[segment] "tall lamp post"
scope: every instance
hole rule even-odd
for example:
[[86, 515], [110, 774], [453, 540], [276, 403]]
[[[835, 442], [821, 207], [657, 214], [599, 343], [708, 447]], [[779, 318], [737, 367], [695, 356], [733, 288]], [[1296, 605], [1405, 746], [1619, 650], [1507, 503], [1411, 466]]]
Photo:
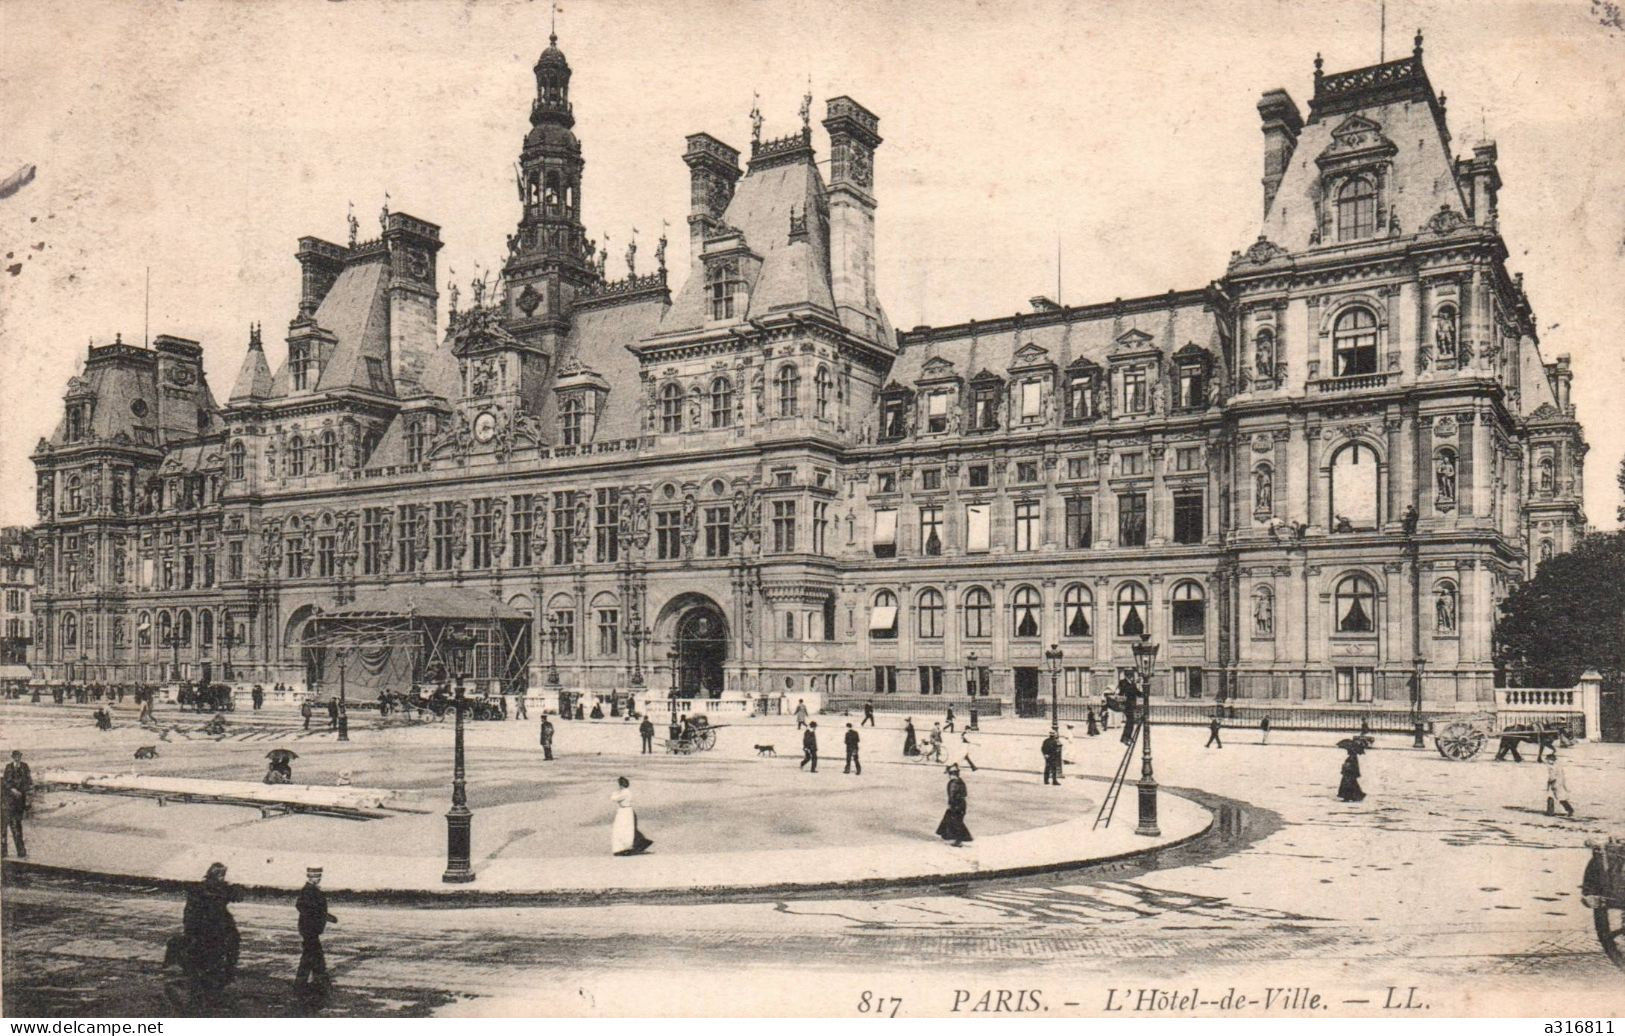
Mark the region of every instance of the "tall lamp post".
[[548, 617], [548, 623], [549, 667], [547, 681], [550, 687], [557, 688], [560, 684], [560, 678], [556, 663], [559, 637], [559, 631], [556, 618], [551, 612]]
[[671, 699], [677, 699], [679, 690], [678, 667], [680, 655], [675, 647], [668, 652], [668, 657], [671, 685]]
[[977, 698], [977, 694], [979, 687], [978, 671], [976, 665], [978, 656], [975, 650], [970, 650], [967, 654], [966, 684], [967, 696], [969, 700], [969, 729], [979, 730], [979, 712]]
[[1061, 669], [1061, 665], [1064, 653], [1055, 643], [1044, 654], [1051, 679], [1051, 730], [1052, 734], [1058, 734], [1058, 679]]
[[177, 628], [173, 628], [163, 636], [163, 646], [169, 647], [172, 652], [172, 659], [171, 678], [177, 681], [180, 679], [178, 653], [181, 642]]
[[475, 879], [475, 873], [471, 867], [471, 840], [472, 812], [467, 806], [465, 773], [464, 714], [468, 703], [465, 698], [464, 678], [467, 670], [467, 653], [475, 638], [467, 630], [447, 635], [446, 641], [455, 651], [454, 742], [454, 764], [451, 807], [445, 816], [447, 825], [447, 865], [442, 877], [443, 883], [467, 883]]
[[341, 742], [348, 742], [346, 680], [347, 658], [351, 650], [345, 646], [336, 649], [336, 653], [339, 664], [339, 680], [338, 731], [337, 740]]
[[632, 687], [641, 689], [644, 684], [644, 676], [641, 666], [641, 654], [640, 650], [644, 635], [644, 631], [640, 625], [633, 625], [628, 630], [627, 635], [633, 651], [633, 669], [629, 682]]
[[224, 675], [227, 682], [234, 681], [234, 674], [232, 650], [240, 641], [235, 632], [235, 626], [228, 616], [225, 628], [222, 632], [221, 639], [226, 652], [225, 670]]
[[1138, 783], [1138, 824], [1135, 834], [1153, 837], [1161, 836], [1158, 821], [1157, 785], [1154, 777], [1149, 710], [1151, 683], [1159, 646], [1150, 642], [1150, 634], [1142, 634], [1140, 641], [1132, 646], [1137, 671], [1140, 678], [1142, 693], [1139, 721], [1143, 743], [1141, 779]]

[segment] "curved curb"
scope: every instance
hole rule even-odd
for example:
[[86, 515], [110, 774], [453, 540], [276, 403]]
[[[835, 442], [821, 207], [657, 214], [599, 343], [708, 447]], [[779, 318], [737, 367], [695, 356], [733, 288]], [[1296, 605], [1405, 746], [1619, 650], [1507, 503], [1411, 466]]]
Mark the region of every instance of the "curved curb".
[[[1206, 813], [1206, 821], [1199, 829], [1181, 837], [1130, 850], [1102, 855], [1030, 864], [904, 876], [752, 885], [695, 885], [679, 888], [608, 888], [599, 890], [503, 891], [456, 887], [425, 889], [327, 890], [330, 902], [447, 909], [501, 906], [584, 906], [617, 904], [703, 902], [742, 902], [809, 897], [834, 892], [847, 892], [860, 895], [1054, 874], [1147, 859], [1207, 837], [1214, 829], [1214, 810], [1184, 795], [1180, 798]], [[36, 875], [128, 890], [186, 892], [197, 884], [192, 880], [129, 875], [7, 858], [2, 865], [7, 880]], [[249, 901], [283, 901], [298, 890], [273, 885], [233, 883]]]

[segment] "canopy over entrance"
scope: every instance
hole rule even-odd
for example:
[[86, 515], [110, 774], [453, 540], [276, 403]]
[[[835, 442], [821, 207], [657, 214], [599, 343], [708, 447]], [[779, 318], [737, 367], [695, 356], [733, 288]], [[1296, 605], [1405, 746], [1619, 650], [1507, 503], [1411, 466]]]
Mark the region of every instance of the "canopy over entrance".
[[302, 644], [309, 683], [323, 694], [336, 694], [342, 684], [348, 693], [364, 696], [383, 690], [406, 692], [411, 685], [463, 676], [472, 679], [474, 689], [508, 693], [524, 692], [530, 650], [529, 617], [495, 598], [460, 588], [392, 588], [359, 596], [355, 601], [335, 610], [317, 610], [304, 627]]

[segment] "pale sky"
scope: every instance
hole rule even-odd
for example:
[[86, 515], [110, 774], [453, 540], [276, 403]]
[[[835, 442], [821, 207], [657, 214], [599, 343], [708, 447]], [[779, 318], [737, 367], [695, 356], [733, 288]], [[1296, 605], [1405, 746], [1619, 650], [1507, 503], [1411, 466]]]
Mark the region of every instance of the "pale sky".
[[[685, 134], [703, 130], [748, 153], [751, 94], [759, 90], [769, 138], [793, 131], [810, 75], [818, 120], [827, 97], [848, 93], [882, 118], [877, 168], [879, 292], [897, 327], [1008, 315], [1056, 289], [1057, 242], [1064, 256], [1063, 301], [1076, 304], [1200, 286], [1223, 275], [1229, 255], [1258, 235], [1263, 147], [1255, 105], [1262, 91], [1284, 86], [1306, 111], [1317, 50], [1331, 72], [1375, 63], [1380, 43], [1378, 0], [880, 2], [562, 0], [558, 26], [585, 158], [584, 213], [589, 234], [608, 241], [614, 277], [633, 226], [646, 264], [666, 219], [673, 270], [686, 268], [687, 171], [680, 159]], [[530, 69], [548, 37], [547, 2], [137, 2], [0, 0], [0, 177], [29, 162], [38, 178], [0, 205], [0, 523], [33, 522], [31, 449], [58, 421], [61, 395], [90, 341], [142, 341], [144, 272], [151, 267], [151, 331], [200, 339], [216, 398], [229, 394], [252, 321], [262, 321], [273, 366], [298, 295], [295, 239], [308, 233], [343, 242], [349, 201], [372, 237], [381, 203], [442, 225], [442, 316], [446, 281], [498, 263], [519, 214], [512, 173], [535, 87]], [[1611, 529], [1620, 497], [1614, 480], [1625, 442], [1625, 34], [1593, 0], [1388, 0], [1387, 57], [1403, 56], [1422, 27], [1430, 80], [1447, 95], [1457, 155], [1488, 135], [1500, 144], [1501, 227], [1537, 313], [1545, 359], [1573, 355], [1575, 400], [1590, 442], [1586, 505], [1591, 522]]]

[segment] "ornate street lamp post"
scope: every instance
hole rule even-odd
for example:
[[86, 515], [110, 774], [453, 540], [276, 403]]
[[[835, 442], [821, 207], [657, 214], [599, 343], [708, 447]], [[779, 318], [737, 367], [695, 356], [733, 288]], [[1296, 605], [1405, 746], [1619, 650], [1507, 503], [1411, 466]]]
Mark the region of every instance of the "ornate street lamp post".
[[226, 626], [221, 635], [221, 639], [226, 652], [226, 656], [224, 677], [229, 682], [234, 680], [232, 649], [238, 642], [234, 627], [228, 614]]
[[342, 647], [336, 650], [337, 657], [339, 662], [339, 703], [337, 720], [338, 724], [338, 731], [337, 740], [341, 742], [348, 742], [346, 679], [347, 658], [350, 649]]
[[547, 680], [549, 686], [556, 688], [560, 685], [560, 678], [556, 663], [559, 637], [559, 632], [556, 617], [550, 612], [548, 619], [549, 668]]
[[1051, 678], [1052, 699], [1051, 704], [1051, 734], [1058, 734], [1059, 725], [1058, 720], [1058, 679], [1061, 669], [1061, 665], [1064, 653], [1056, 644], [1052, 644], [1050, 648], [1044, 654]]
[[1151, 695], [1151, 682], [1159, 646], [1150, 642], [1150, 634], [1142, 634], [1140, 641], [1132, 646], [1142, 691], [1139, 720], [1143, 742], [1141, 779], [1138, 783], [1138, 824], [1135, 834], [1153, 837], [1161, 836], [1158, 821], [1157, 786], [1153, 772], [1151, 729], [1149, 721], [1149, 703]]
[[970, 702], [969, 709], [969, 729], [978, 730], [979, 714], [977, 695], [979, 686], [978, 671], [976, 665], [978, 656], [975, 650], [967, 652], [966, 686], [967, 694]]
[[628, 636], [633, 652], [633, 670], [629, 681], [631, 686], [635, 688], [642, 688], [644, 684], [644, 676], [641, 666], [641, 646], [644, 634], [641, 626], [634, 625], [628, 629]]
[[447, 824], [447, 865], [442, 877], [443, 883], [466, 883], [474, 880], [475, 874], [471, 867], [471, 841], [472, 811], [467, 807], [465, 771], [464, 730], [464, 713], [468, 704], [465, 698], [464, 678], [467, 671], [467, 653], [474, 639], [467, 631], [462, 631], [447, 636], [446, 641], [455, 651], [457, 673], [455, 677], [454, 718], [454, 765], [451, 807], [445, 816]]
[[679, 687], [678, 672], [679, 652], [674, 648], [668, 652], [671, 686], [671, 697], [674, 701], [678, 696]]

